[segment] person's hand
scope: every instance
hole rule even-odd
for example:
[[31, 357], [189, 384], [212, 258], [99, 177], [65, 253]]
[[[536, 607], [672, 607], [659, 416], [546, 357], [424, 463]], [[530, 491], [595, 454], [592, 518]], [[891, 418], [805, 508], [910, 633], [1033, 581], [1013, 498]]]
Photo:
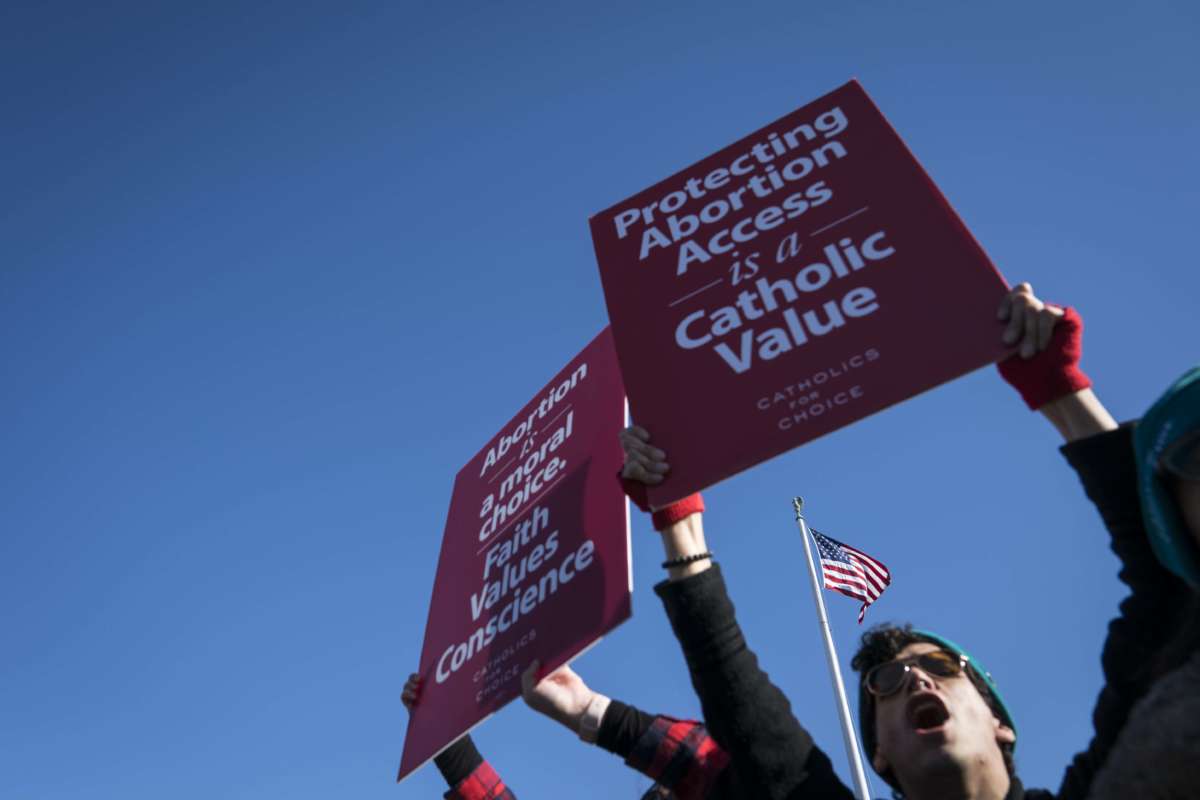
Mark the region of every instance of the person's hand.
[[563, 665], [539, 681], [538, 676], [540, 662], [535, 660], [522, 675], [522, 695], [527, 705], [534, 710], [559, 722], [573, 731], [578, 731], [579, 722], [595, 694], [569, 666]]
[[1064, 309], [1044, 303], [1034, 294], [1031, 284], [1022, 282], [1005, 295], [997, 311], [997, 319], [1009, 322], [1002, 335], [1003, 344], [1012, 346], [1020, 358], [1027, 360], [1046, 349], [1051, 341], [1056, 324], [1065, 316]]
[[[997, 318], [1008, 322], [1002, 335], [1002, 342], [1014, 347], [1014, 352], [996, 365], [1003, 379], [1016, 389], [1029, 408], [1055, 414], [1059, 411], [1052, 403], [1074, 397], [1078, 400], [1079, 394], [1091, 386], [1091, 380], [1078, 368], [1082, 352], [1083, 320], [1075, 309], [1047, 304], [1038, 299], [1029, 283], [1021, 283], [1007, 294], [997, 310]], [[1070, 441], [1082, 428], [1074, 424], [1063, 427], [1067, 420], [1051, 419]], [[1108, 423], [1096, 414], [1102, 408], [1087, 410], [1086, 420]]]
[[[647, 496], [646, 486], [660, 484], [670, 470], [665, 451], [650, 444], [650, 433], [640, 426], [630, 426], [619, 433], [619, 440], [625, 455], [624, 464], [618, 476], [625, 493], [641, 511], [651, 512]], [[652, 513], [652, 523], [655, 530], [659, 531], [705, 509], [700, 493], [694, 493]]]
[[665, 460], [666, 452], [650, 444], [650, 434], [645, 429], [638, 426], [630, 426], [619, 433], [619, 439], [625, 455], [625, 460], [620, 474], [623, 479], [653, 485], [661, 483], [671, 467]]
[[422, 680], [415, 672], [408, 677], [401, 696], [402, 702], [404, 706], [410, 713], [419, 700], [422, 684]]

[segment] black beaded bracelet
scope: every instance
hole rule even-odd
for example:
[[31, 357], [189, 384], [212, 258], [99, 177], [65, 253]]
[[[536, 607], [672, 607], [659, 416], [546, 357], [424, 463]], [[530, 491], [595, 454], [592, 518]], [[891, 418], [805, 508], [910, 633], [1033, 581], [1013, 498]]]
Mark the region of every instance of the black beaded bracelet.
[[712, 551], [704, 551], [706, 552], [686, 556], [682, 556], [662, 562], [661, 566], [665, 569], [684, 566], [699, 561], [712, 558]]

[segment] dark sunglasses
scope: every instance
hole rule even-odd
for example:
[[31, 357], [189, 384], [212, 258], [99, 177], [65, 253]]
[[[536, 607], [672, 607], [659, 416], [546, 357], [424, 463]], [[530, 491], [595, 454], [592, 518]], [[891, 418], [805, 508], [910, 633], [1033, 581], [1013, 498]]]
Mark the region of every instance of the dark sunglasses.
[[917, 666], [928, 675], [944, 678], [954, 677], [961, 674], [969, 660], [967, 656], [948, 652], [943, 650], [936, 650], [904, 659], [891, 661], [880, 664], [873, 668], [866, 674], [864, 682], [868, 691], [875, 696], [884, 697], [892, 694], [901, 688], [913, 666]]
[[1200, 480], [1200, 428], [1185, 434], [1166, 448], [1162, 453], [1159, 459], [1159, 470], [1189, 480]]

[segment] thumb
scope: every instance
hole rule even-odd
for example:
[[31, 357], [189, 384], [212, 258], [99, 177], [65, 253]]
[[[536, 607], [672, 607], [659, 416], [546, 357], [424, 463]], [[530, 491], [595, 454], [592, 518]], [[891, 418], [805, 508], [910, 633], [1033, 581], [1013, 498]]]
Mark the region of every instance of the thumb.
[[540, 668], [540, 660], [536, 659], [526, 668], [521, 677], [522, 693], [525, 700], [529, 701], [538, 682], [538, 675]]

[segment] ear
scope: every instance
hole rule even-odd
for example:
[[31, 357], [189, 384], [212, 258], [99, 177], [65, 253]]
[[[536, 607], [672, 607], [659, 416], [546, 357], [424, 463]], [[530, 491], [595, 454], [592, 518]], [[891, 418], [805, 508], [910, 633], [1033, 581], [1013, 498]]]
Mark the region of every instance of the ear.
[[996, 740], [998, 744], [1014, 744], [1016, 740], [1016, 735], [1014, 729], [1002, 723], [997, 719], [993, 717], [995, 724], [995, 730]]
[[876, 747], [876, 751], [872, 758], [871, 762], [874, 769], [878, 774], [882, 775], [889, 769], [889, 765], [886, 759], [882, 756]]

